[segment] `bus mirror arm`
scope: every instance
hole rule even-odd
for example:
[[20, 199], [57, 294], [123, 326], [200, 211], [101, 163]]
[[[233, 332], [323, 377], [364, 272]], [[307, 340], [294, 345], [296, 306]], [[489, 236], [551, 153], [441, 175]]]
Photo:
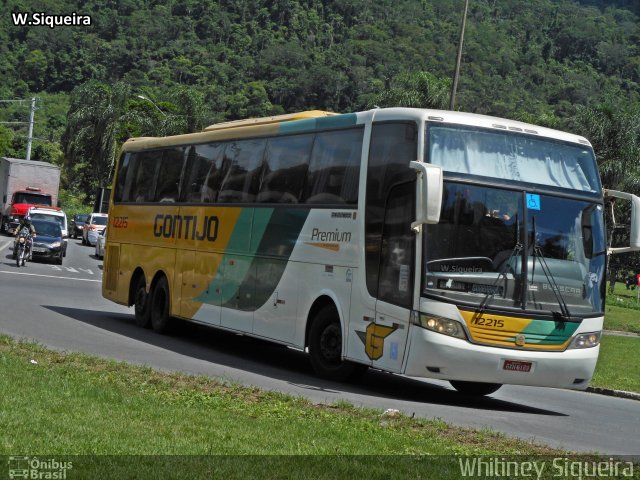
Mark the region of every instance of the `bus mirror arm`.
[[417, 176], [416, 199], [416, 219], [411, 225], [412, 230], [419, 233], [422, 224], [437, 224], [440, 219], [443, 191], [443, 172], [442, 167], [418, 161], [412, 161], [409, 166], [416, 171]]
[[[605, 189], [604, 194], [605, 199], [619, 198], [621, 199], [630, 201], [631, 205], [629, 246], [625, 247], [615, 248], [608, 247], [607, 254], [613, 254], [631, 252], [640, 250], [640, 198], [632, 194], [613, 190]], [[614, 225], [616, 224], [614, 215], [612, 217]]]

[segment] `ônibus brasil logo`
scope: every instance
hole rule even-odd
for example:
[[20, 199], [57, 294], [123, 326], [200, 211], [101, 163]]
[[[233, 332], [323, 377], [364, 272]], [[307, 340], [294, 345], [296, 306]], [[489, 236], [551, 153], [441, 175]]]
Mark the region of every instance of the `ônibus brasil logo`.
[[52, 458], [43, 458], [23, 456], [10, 456], [8, 460], [8, 469], [9, 479], [57, 480], [63, 480], [67, 479], [67, 472], [73, 468], [73, 462], [69, 461], [62, 461]]

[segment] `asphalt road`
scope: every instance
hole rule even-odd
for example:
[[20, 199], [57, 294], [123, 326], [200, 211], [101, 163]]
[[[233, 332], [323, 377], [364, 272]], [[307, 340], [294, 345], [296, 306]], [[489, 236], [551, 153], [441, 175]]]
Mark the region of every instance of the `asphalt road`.
[[315, 402], [324, 403], [346, 400], [356, 405], [386, 409], [393, 408], [424, 418], [438, 418], [455, 425], [478, 428], [487, 427], [509, 435], [578, 452], [597, 452], [608, 455], [640, 455], [640, 402], [575, 391], [515, 386], [506, 386], [489, 397], [478, 399], [467, 398], [453, 391], [446, 382], [413, 379], [371, 370], [359, 383], [343, 384], [318, 379], [313, 374], [305, 353], [241, 336], [187, 323], [175, 337], [162, 336], [135, 326], [132, 310], [104, 300], [101, 295], [102, 262], [93, 256], [94, 249], [81, 245], [79, 240], [69, 240], [68, 253], [62, 266], [36, 261], [18, 269], [11, 257], [10, 237], [0, 236], [0, 331], [15, 337], [33, 339], [52, 348], [70, 351], [78, 351], [150, 366], [162, 370], [200, 374], [306, 397]]

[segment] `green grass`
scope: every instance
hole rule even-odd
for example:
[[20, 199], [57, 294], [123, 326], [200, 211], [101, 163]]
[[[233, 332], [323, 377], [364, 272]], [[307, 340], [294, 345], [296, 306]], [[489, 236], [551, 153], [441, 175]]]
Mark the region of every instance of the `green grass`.
[[634, 290], [627, 290], [624, 284], [618, 282], [615, 287], [613, 294], [607, 294], [605, 310], [605, 315], [604, 328], [608, 330], [615, 330], [629, 332], [640, 333], [640, 304], [637, 299], [638, 289]]
[[618, 306], [606, 305], [605, 310], [604, 328], [607, 330], [621, 331], [635, 333], [640, 333], [640, 310], [635, 310]]
[[602, 340], [599, 358], [595, 373], [591, 382], [591, 386], [636, 392], [640, 392], [640, 337], [629, 337], [605, 336]]
[[[603, 336], [599, 358], [595, 373], [590, 384], [591, 386], [638, 392], [640, 393], [640, 337], [634, 337]], [[637, 290], [627, 290], [623, 284], [617, 283], [613, 294], [608, 294], [605, 309], [604, 329], [610, 330], [634, 333], [640, 334], [640, 304], [636, 303]]]
[[625, 308], [630, 308], [640, 310], [640, 303], [638, 300], [638, 287], [632, 290], [627, 290], [625, 285], [619, 282], [615, 286], [613, 293], [609, 293], [609, 285], [607, 285], [607, 304], [622, 306], [619, 304], [624, 303]]
[[[344, 402], [328, 405], [316, 405], [302, 399], [252, 388], [218, 382], [208, 378], [158, 372], [151, 369], [74, 353], [54, 352], [33, 343], [21, 342], [0, 334], [0, 424], [0, 455], [26, 455], [74, 462], [68, 478], [183, 478], [186, 470], [191, 478], [278, 478], [361, 478], [374, 479], [403, 478], [460, 478], [459, 458], [466, 456], [506, 456], [525, 455], [520, 460], [542, 455], [546, 459], [565, 456], [567, 452], [504, 436], [494, 432], [453, 427], [441, 421], [410, 418], [404, 415], [384, 416], [381, 411], [358, 408]], [[605, 337], [603, 341], [601, 357], [594, 382], [598, 386], [640, 391], [640, 361], [629, 367], [628, 361], [639, 351], [640, 338]]]
[[[109, 455], [238, 455], [251, 457], [230, 457], [216, 463], [217, 467], [227, 461], [228, 472], [236, 472], [240, 458], [247, 467], [256, 462], [268, 463], [272, 478], [286, 478], [291, 468], [310, 468], [309, 478], [319, 478], [318, 471], [325, 472], [323, 478], [389, 478], [391, 465], [395, 478], [459, 478], [460, 472], [455, 457], [441, 457], [420, 464], [425, 455], [564, 455], [564, 452], [490, 432], [451, 427], [443, 422], [409, 418], [403, 415], [384, 417], [380, 411], [357, 408], [343, 402], [335, 405], [315, 405], [303, 399], [241, 386], [220, 383], [207, 378], [157, 372], [151, 369], [82, 355], [54, 352], [31, 343], [17, 342], [5, 336], [0, 336], [0, 415], [0, 455], [105, 455], [93, 458], [93, 462], [113, 462], [111, 468], [134, 457], [119, 459]], [[157, 457], [155, 463], [142, 456], [132, 467], [141, 468], [150, 463], [149, 477], [163, 460]], [[175, 463], [167, 459], [168, 468], [175, 468]], [[255, 455], [268, 455], [263, 459], [255, 459]], [[281, 456], [297, 456], [285, 461]], [[327, 458], [337, 459], [329, 464]]]

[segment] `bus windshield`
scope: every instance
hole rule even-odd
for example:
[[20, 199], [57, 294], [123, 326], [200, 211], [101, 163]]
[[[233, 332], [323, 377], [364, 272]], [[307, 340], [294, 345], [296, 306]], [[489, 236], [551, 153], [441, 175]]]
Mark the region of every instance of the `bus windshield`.
[[20, 192], [15, 194], [13, 202], [14, 204], [18, 204], [22, 203], [27, 204], [37, 204], [42, 205], [51, 206], [52, 202], [51, 195], [31, 193]]
[[427, 228], [424, 243], [424, 275], [423, 294], [436, 295], [451, 302], [476, 306], [489, 305], [494, 308], [516, 308], [544, 313], [561, 312], [566, 316], [595, 314], [603, 311], [603, 285], [606, 250], [602, 206], [593, 202], [576, 200], [547, 195], [532, 195], [525, 192], [462, 183], [446, 182], [440, 222]]
[[440, 125], [432, 125], [428, 127], [429, 162], [440, 166], [447, 172], [555, 187], [600, 195], [601, 186], [592, 149], [587, 146], [511, 132], [506, 132], [469, 127]]

